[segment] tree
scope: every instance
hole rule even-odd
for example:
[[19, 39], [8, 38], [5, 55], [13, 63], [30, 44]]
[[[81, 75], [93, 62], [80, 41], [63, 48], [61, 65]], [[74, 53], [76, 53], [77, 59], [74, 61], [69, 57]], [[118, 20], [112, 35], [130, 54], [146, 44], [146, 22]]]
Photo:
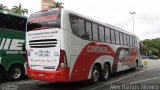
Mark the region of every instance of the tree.
[[58, 2], [54, 2], [53, 5], [49, 6], [49, 8], [63, 8], [63, 4], [65, 3]]
[[153, 47], [146, 46], [145, 45], [144, 50], [145, 55], [147, 52], [148, 56], [150, 51], [151, 51], [153, 55], [157, 55], [158, 57], [159, 50], [158, 49]]
[[28, 9], [23, 8], [25, 9], [23, 9], [21, 4], [17, 5], [19, 6], [13, 6], [11, 10], [11, 12], [22, 15], [27, 14], [28, 14]]
[[3, 12], [7, 11], [8, 12], [9, 11], [8, 7], [3, 5], [4, 4], [0, 4], [0, 10]]
[[157, 39], [153, 39], [151, 40], [147, 39], [141, 42], [145, 45], [144, 52], [144, 53], [148, 53], [150, 51], [154, 52], [152, 53], [159, 56], [160, 58], [160, 38], [155, 38]]

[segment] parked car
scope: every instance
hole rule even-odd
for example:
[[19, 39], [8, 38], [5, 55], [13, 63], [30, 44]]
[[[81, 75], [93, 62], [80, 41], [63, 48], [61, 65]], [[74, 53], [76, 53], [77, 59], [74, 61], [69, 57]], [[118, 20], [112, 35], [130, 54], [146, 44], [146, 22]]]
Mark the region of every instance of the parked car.
[[144, 55], [143, 54], [142, 59], [147, 59], [149, 57]]
[[158, 57], [155, 55], [153, 55], [148, 58], [150, 59], [156, 59], [157, 61]]

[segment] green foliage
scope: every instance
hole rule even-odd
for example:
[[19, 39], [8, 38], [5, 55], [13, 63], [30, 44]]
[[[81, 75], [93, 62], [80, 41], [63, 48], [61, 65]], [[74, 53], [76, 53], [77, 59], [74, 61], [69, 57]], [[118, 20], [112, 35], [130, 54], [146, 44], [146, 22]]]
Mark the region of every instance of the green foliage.
[[25, 9], [23, 9], [21, 4], [17, 5], [19, 6], [13, 6], [11, 10], [11, 12], [21, 15], [28, 14], [28, 10], [24, 8]]
[[65, 3], [58, 2], [54, 2], [53, 5], [49, 6], [49, 8], [63, 8], [63, 4]]
[[28, 9], [23, 8], [25, 9], [23, 9], [21, 4], [20, 4], [17, 6], [13, 6], [11, 10], [9, 10], [7, 6], [5, 6], [2, 4], [0, 4], [0, 11], [3, 12], [8, 12], [15, 13], [21, 15], [29, 14], [28, 13]]
[[141, 42], [145, 45], [144, 49], [144, 53], [149, 53], [149, 51], [152, 51], [152, 54], [159, 56], [160, 56], [160, 38], [155, 38], [157, 39], [153, 39], [151, 40], [147, 39]]
[[5, 11], [8, 12], [9, 11], [8, 7], [3, 5], [4, 4], [0, 4], [0, 11], [5, 12]]

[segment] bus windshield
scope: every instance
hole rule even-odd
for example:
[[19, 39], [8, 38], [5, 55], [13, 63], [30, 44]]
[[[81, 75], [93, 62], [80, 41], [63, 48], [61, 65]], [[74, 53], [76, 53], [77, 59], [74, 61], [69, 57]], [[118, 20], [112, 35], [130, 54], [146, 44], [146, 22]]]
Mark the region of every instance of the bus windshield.
[[25, 29], [27, 18], [13, 15], [9, 14], [6, 14], [0, 13], [0, 28], [4, 28], [9, 29], [21, 31], [25, 32]]
[[34, 30], [38, 30], [46, 28], [60, 28], [61, 14], [61, 10], [51, 10], [49, 11], [43, 11], [32, 14], [29, 18], [27, 26], [27, 30], [30, 31]]

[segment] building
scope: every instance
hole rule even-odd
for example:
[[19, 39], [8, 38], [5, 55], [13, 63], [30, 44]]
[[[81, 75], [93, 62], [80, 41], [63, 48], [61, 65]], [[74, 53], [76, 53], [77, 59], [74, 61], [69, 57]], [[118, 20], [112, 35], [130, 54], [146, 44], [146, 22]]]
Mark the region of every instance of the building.
[[55, 2], [55, 0], [41, 0], [41, 10], [49, 9], [47, 8]]

